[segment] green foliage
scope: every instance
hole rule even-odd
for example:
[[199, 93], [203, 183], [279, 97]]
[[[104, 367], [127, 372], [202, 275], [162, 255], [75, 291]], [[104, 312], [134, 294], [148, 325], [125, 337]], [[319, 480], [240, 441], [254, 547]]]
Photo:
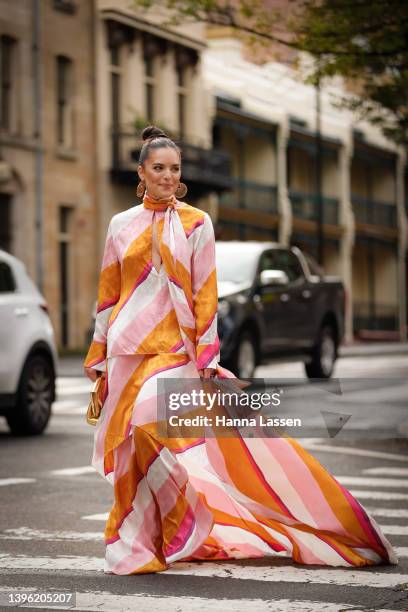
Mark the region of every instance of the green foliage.
[[[133, 0], [135, 6], [144, 9], [164, 7], [170, 11], [169, 25], [194, 21], [217, 25], [227, 25], [246, 35], [248, 43], [268, 45], [278, 43], [310, 54], [316, 58], [315, 67], [305, 80], [311, 84], [339, 75], [359, 84], [359, 94], [341, 97], [336, 103], [339, 108], [347, 108], [381, 128], [386, 136], [397, 143], [407, 146], [408, 140], [408, 0], [286, 0], [293, 5], [292, 17], [285, 21], [278, 9], [273, 10], [262, 0], [156, 0]], [[283, 23], [283, 33], [289, 30], [290, 36], [282, 36], [280, 27]]]
[[359, 118], [363, 118], [380, 127], [387, 137], [402, 145], [408, 145], [408, 3], [404, 0], [304, 0], [301, 4], [301, 16], [291, 20], [290, 26], [301, 49], [310, 53], [319, 60], [321, 78], [342, 75], [345, 79], [356, 80], [359, 87], [359, 95], [351, 95], [340, 98], [336, 105], [340, 108], [346, 108], [355, 112]]

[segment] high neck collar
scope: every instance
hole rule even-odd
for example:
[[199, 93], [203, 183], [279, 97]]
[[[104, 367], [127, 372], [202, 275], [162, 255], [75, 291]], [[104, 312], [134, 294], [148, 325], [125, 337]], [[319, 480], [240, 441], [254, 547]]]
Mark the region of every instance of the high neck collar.
[[170, 198], [163, 198], [158, 200], [154, 199], [146, 193], [143, 197], [143, 204], [145, 208], [157, 211], [165, 211], [168, 207], [175, 208], [177, 200], [173, 194]]

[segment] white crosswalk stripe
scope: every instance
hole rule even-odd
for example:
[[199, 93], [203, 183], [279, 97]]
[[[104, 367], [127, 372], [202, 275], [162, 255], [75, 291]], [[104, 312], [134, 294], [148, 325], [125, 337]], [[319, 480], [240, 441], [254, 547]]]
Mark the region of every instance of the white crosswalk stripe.
[[36, 482], [36, 479], [32, 478], [2, 478], [4, 479], [0, 479], [0, 486], [5, 486], [17, 484], [24, 484], [34, 482]]
[[86, 408], [85, 402], [76, 400], [58, 400], [53, 403], [52, 408], [53, 414], [62, 415], [81, 415], [86, 413]]
[[[202, 612], [203, 610], [213, 612], [254, 612], [284, 612], [337, 612], [341, 609], [357, 610], [352, 604], [331, 604], [327, 602], [283, 599], [268, 601], [260, 599], [230, 599], [220, 598], [216, 599], [210, 598], [178, 596], [169, 596], [161, 597], [143, 594], [122, 595], [94, 592], [76, 592], [76, 609], [86, 610], [88, 612], [143, 612], [166, 612], [170, 611], [185, 612]], [[5, 597], [12, 589], [0, 587], [0, 597]], [[35, 590], [25, 588], [18, 591], [29, 594], [35, 592]], [[376, 612], [393, 612], [385, 608], [377, 608]], [[58, 605], [58, 609], [73, 609], [68, 606]], [[51, 609], [46, 607], [42, 603], [41, 609]]]
[[48, 473], [52, 475], [63, 476], [73, 476], [85, 474], [90, 473], [97, 474], [96, 469], [92, 466], [82, 466], [74, 468], [66, 468], [53, 470]]
[[329, 453], [343, 455], [349, 455], [357, 457], [359, 456], [368, 457], [379, 459], [389, 460], [408, 463], [408, 455], [378, 451], [342, 446], [330, 446], [323, 443], [309, 442], [300, 439], [300, 443], [306, 448], [311, 451], [315, 451], [325, 453]]
[[342, 484], [349, 486], [358, 485], [358, 486], [373, 487], [408, 488], [408, 480], [405, 479], [387, 478], [365, 477], [353, 476], [335, 476], [338, 481]]
[[404, 476], [408, 477], [408, 468], [392, 467], [375, 467], [371, 468], [363, 469], [362, 472], [363, 474], [374, 475], [399, 476]]
[[383, 525], [382, 528], [383, 532], [388, 535], [395, 535], [408, 536], [408, 526], [396, 525]]
[[[104, 541], [104, 536], [103, 531], [51, 531], [35, 529], [27, 527], [14, 528], [6, 529], [0, 532], [0, 540], [41, 541], [61, 541], [65, 540], [74, 542], [79, 541]], [[395, 525], [381, 526], [384, 533], [400, 535], [399, 529], [406, 531], [402, 535], [408, 535], [406, 527]], [[108, 517], [108, 513], [98, 514], [100, 515], [84, 516], [80, 518], [87, 520], [91, 519], [93, 520], [105, 523]], [[408, 547], [394, 547], [399, 558], [408, 558]], [[279, 556], [285, 556], [280, 554]]]
[[[240, 580], [251, 580], [272, 582], [307, 583], [343, 586], [363, 586], [373, 588], [395, 588], [407, 582], [407, 575], [396, 572], [392, 573], [376, 571], [364, 572], [352, 568], [342, 569], [327, 567], [309, 569], [307, 566], [298, 567], [292, 566], [273, 566], [273, 557], [271, 557], [271, 567], [255, 566], [231, 562], [225, 563], [207, 561], [202, 563], [176, 562], [164, 573], [168, 575], [179, 575], [226, 578]], [[97, 557], [73, 555], [40, 556], [30, 557], [22, 554], [12, 555], [5, 553], [0, 553], [0, 568], [11, 570], [26, 569], [47, 570], [70, 570], [103, 572], [103, 559]], [[279, 554], [279, 560], [284, 558]]]
[[388, 518], [408, 518], [408, 510], [406, 509], [379, 508], [375, 507], [369, 507], [365, 506], [366, 510], [374, 516], [380, 516]]
[[358, 499], [364, 499], [383, 500], [404, 501], [408, 500], [408, 493], [398, 493], [385, 491], [369, 490], [365, 490], [349, 489], [352, 495]]

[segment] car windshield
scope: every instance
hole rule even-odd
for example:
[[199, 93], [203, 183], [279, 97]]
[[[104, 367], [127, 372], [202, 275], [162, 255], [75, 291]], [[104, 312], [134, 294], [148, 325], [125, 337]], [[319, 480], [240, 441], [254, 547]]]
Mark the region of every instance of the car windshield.
[[216, 256], [217, 280], [223, 282], [231, 282], [239, 284], [245, 282], [252, 281], [254, 275], [258, 257], [258, 251], [246, 249], [242, 244], [238, 245], [225, 243], [216, 243]]

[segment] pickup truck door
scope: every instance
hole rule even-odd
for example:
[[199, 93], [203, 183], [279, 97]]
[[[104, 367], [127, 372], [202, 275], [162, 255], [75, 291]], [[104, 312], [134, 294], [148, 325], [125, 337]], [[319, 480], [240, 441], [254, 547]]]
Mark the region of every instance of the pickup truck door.
[[264, 253], [261, 261], [260, 269], [273, 269], [285, 272], [289, 280], [288, 285], [280, 286], [263, 287], [261, 292], [264, 315], [270, 349], [281, 349], [289, 352], [296, 351], [307, 346], [310, 342], [313, 325], [312, 318], [313, 314], [311, 310], [314, 293], [314, 287], [307, 281], [301, 264], [295, 253], [287, 249], [275, 249]]
[[279, 250], [278, 262], [279, 268], [286, 272], [289, 280], [286, 290], [281, 296], [281, 300], [285, 303], [286, 312], [286, 320], [289, 326], [286, 334], [286, 338], [289, 342], [288, 348], [298, 351], [299, 349], [304, 348], [310, 343], [310, 339], [313, 335], [312, 331], [314, 327], [313, 320], [314, 313], [312, 304], [314, 300], [315, 292], [315, 288], [307, 279], [299, 259], [295, 253], [290, 249], [286, 250]]
[[263, 346], [265, 351], [272, 351], [282, 347], [286, 347], [290, 341], [289, 337], [290, 331], [291, 310], [287, 308], [287, 286], [273, 285], [261, 286], [260, 281], [260, 273], [265, 270], [271, 270], [282, 269], [279, 262], [279, 257], [280, 249], [272, 249], [262, 253], [259, 263], [257, 282], [258, 282], [256, 294], [254, 299], [260, 315], [263, 321], [263, 326], [265, 333], [263, 340]]

